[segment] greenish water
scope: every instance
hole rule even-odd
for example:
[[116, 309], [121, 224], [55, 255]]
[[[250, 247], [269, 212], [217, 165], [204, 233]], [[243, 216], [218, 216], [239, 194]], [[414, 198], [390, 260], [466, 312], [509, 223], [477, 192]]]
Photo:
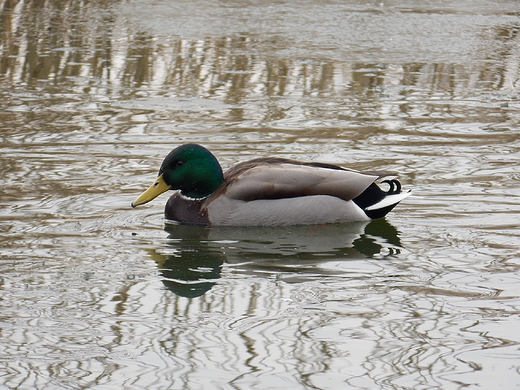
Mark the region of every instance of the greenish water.
[[[5, 1], [0, 1], [0, 348], [0, 387], [16, 389], [416, 389], [515, 388], [520, 381], [520, 243], [518, 237], [520, 212], [519, 53], [520, 5], [515, 1], [395, 1], [299, 2], [67, 1], [57, 2]], [[129, 203], [152, 182], [165, 154], [185, 141], [201, 143], [216, 154], [224, 168], [258, 156], [279, 156], [338, 164], [361, 170], [398, 169], [403, 187], [414, 191], [386, 219], [366, 223], [280, 228], [205, 228], [165, 225], [162, 214], [167, 194], [136, 210]]]

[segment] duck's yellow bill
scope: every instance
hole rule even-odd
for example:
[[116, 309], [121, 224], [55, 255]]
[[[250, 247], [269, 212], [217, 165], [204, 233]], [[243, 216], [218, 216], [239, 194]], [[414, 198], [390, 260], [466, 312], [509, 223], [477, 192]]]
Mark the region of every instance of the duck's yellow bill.
[[139, 196], [136, 199], [131, 205], [135, 208], [135, 207], [149, 202], [161, 194], [165, 192], [171, 188], [171, 186], [167, 185], [164, 181], [162, 174], [161, 174], [152, 185]]

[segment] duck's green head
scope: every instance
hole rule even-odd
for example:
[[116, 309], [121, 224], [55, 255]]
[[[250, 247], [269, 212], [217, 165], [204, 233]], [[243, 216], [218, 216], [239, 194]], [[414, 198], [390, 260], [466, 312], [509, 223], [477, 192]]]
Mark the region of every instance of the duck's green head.
[[171, 151], [164, 160], [159, 171], [158, 176], [155, 182], [132, 203], [132, 207], [144, 204], [152, 200], [159, 195], [168, 190], [180, 190], [183, 195], [193, 198], [202, 198], [207, 196], [214, 192], [224, 181], [221, 167], [217, 160], [210, 151], [200, 145], [194, 144], [185, 144]]

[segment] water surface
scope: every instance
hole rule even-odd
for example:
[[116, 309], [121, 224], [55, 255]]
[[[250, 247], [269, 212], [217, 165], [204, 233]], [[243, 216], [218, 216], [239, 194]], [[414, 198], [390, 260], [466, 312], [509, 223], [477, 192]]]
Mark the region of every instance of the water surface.
[[[520, 381], [520, 256], [518, 229], [520, 213], [519, 58], [520, 7], [516, 1], [365, 1], [252, 2], [111, 0], [44, 2], [0, 1], [0, 181], [0, 385], [5, 388], [28, 389], [165, 389], [406, 389], [515, 388]], [[142, 208], [132, 209], [129, 203], [152, 182], [165, 154], [185, 141], [201, 143], [216, 154], [224, 168], [256, 156], [278, 156], [340, 164], [354, 169], [398, 169], [403, 187], [414, 192], [385, 219], [367, 223], [281, 228], [200, 228], [164, 224], [162, 213], [167, 194]]]

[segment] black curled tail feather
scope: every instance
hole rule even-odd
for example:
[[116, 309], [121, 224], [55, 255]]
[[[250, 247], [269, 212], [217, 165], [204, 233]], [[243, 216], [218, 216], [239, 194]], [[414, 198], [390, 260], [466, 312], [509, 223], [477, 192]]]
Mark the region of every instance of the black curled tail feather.
[[390, 188], [386, 191], [383, 191], [377, 184], [373, 183], [362, 193], [353, 200], [366, 214], [369, 218], [374, 219], [382, 218], [396, 206], [398, 202], [394, 204], [378, 209], [370, 210], [365, 209], [379, 202], [389, 195], [393, 195], [401, 193], [401, 185], [399, 181], [395, 179], [391, 180], [385, 180], [381, 182], [388, 184]]
[[390, 187], [388, 191], [386, 191], [386, 194], [389, 195], [393, 194], [397, 194], [401, 193], [401, 184], [398, 180], [394, 179], [390, 180], [383, 180], [382, 183], [387, 183]]

